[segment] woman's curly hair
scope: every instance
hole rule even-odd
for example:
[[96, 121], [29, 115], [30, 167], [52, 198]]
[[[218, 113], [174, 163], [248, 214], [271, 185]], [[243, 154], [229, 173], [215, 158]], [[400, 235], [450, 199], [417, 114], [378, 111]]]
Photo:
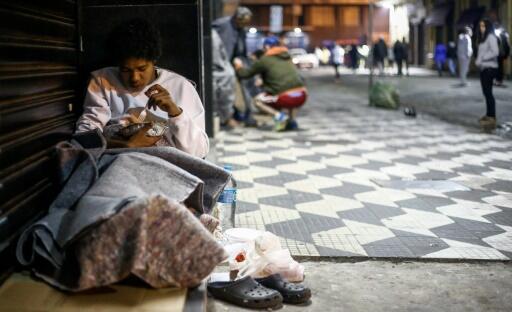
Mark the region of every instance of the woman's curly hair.
[[161, 55], [162, 45], [159, 31], [150, 23], [146, 20], [142, 19], [131, 19], [117, 26], [111, 33], [109, 37], [108, 44], [111, 53], [112, 61], [119, 63], [129, 58], [139, 58], [156, 62]]

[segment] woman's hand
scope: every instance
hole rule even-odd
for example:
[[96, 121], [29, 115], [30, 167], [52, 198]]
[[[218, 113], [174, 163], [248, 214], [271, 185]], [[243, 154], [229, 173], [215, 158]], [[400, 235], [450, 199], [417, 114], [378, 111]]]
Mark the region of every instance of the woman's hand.
[[169, 93], [166, 89], [159, 85], [155, 84], [146, 91], [145, 93], [149, 98], [147, 106], [149, 110], [150, 109], [156, 110], [158, 108], [168, 113], [168, 117], [177, 117], [182, 113], [182, 109], [173, 101]]

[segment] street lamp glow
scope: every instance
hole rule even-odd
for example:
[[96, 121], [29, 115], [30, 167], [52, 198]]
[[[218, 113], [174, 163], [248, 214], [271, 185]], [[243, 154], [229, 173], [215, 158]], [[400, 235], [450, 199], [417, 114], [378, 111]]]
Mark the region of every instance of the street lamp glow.
[[253, 34], [257, 33], [257, 29], [253, 27], [252, 26], [249, 30], [249, 33]]
[[378, 2], [377, 5], [382, 7], [386, 9], [389, 9], [393, 8], [394, 5], [393, 1], [388, 1], [385, 0]]
[[294, 32], [296, 33], [300, 33], [303, 31], [301, 29], [297, 27], [298, 28], [294, 28]]

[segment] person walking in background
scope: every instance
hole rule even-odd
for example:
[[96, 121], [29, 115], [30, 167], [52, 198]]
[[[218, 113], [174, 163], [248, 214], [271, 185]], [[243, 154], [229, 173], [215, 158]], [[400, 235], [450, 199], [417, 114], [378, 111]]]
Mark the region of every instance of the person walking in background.
[[314, 50], [314, 53], [320, 62], [321, 62], [323, 56], [323, 52], [321, 48], [317, 46], [316, 46]]
[[387, 62], [390, 74], [393, 74], [395, 61], [395, 58], [393, 46], [390, 46], [389, 48], [388, 46]]
[[442, 73], [444, 65], [446, 61], [447, 54], [446, 47], [443, 43], [440, 43], [436, 45], [434, 53], [434, 62], [435, 62], [439, 77], [440, 76], [442, 76]]
[[339, 66], [343, 64], [343, 60], [345, 52], [343, 48], [339, 45], [335, 43], [331, 53], [332, 57], [332, 66], [334, 67], [335, 73], [335, 79], [340, 79]]
[[322, 52], [322, 57], [320, 58], [320, 62], [324, 65], [328, 65], [331, 54], [330, 50], [327, 47], [323, 46], [321, 50]]
[[486, 102], [486, 115], [479, 120], [480, 125], [486, 130], [490, 130], [496, 128], [496, 122], [495, 99], [492, 92], [493, 80], [498, 76], [498, 67], [499, 45], [497, 36], [494, 34], [494, 30], [491, 22], [487, 19], [482, 19], [479, 24], [477, 57], [475, 63], [480, 70], [480, 80], [483, 92]]
[[496, 79], [495, 85], [497, 86], [504, 87], [505, 85], [503, 84], [504, 76], [505, 61], [507, 60], [510, 55], [510, 40], [508, 32], [502, 27], [498, 26], [496, 33], [498, 36], [500, 48], [500, 54], [498, 58], [498, 73]]
[[350, 65], [354, 73], [356, 72], [356, 71], [359, 67], [360, 56], [356, 45], [354, 44], [352, 44], [349, 51]]
[[376, 64], [379, 69], [379, 75], [383, 75], [384, 73], [384, 62], [388, 55], [388, 49], [386, 44], [383, 38], [381, 37], [374, 46], [373, 52], [373, 56], [375, 64]]
[[403, 43], [398, 40], [394, 43], [393, 50], [395, 61], [397, 65], [397, 75], [402, 77], [403, 73], [402, 69], [404, 60], [406, 60], [406, 52]]
[[406, 69], [406, 75], [409, 76], [409, 46], [407, 42], [405, 36], [402, 40], [402, 45], [403, 49], [404, 57], [403, 61]]
[[458, 37], [457, 50], [457, 56], [459, 65], [459, 69], [460, 85], [461, 87], [467, 86], [467, 75], [469, 68], [471, 58], [473, 53], [471, 35], [472, 37], [472, 31], [470, 27], [465, 27], [461, 32]]
[[447, 60], [448, 66], [450, 73], [451, 76], [455, 77], [456, 75], [456, 69], [457, 51], [456, 47], [455, 42], [451, 41], [448, 43], [447, 56]]

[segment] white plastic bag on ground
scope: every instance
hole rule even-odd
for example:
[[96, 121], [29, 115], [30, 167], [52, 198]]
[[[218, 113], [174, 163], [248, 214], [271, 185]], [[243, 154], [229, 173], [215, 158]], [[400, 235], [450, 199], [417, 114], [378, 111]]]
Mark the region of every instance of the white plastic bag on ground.
[[255, 278], [264, 277], [273, 274], [279, 273], [282, 277], [291, 282], [301, 282], [304, 278], [304, 267], [293, 259], [288, 249], [283, 249], [277, 236], [269, 232], [261, 232], [257, 237], [252, 237], [246, 242], [247, 249], [242, 251], [237, 254], [232, 253], [229, 260], [230, 270], [238, 270], [238, 277], [240, 278], [249, 275]]

